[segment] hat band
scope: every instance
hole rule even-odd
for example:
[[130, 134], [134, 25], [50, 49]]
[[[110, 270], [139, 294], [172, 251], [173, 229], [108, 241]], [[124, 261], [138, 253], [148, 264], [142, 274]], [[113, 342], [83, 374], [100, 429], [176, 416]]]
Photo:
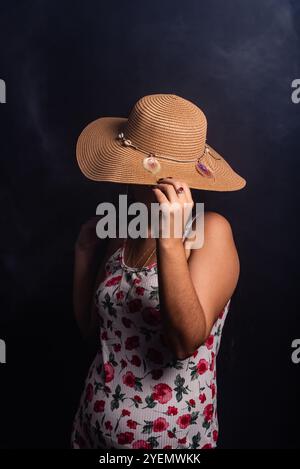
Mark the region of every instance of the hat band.
[[131, 147], [143, 153], [147, 154], [156, 158], [168, 160], [173, 161], [180, 163], [189, 163], [198, 161], [206, 154], [204, 153], [208, 153], [216, 159], [218, 160], [222, 159], [217, 157], [211, 153], [209, 148], [205, 143], [205, 149], [201, 156], [198, 157], [193, 159], [180, 159], [169, 156], [162, 155], [152, 152], [147, 151], [143, 149], [132, 143], [132, 141], [126, 138], [123, 132], [122, 132], [118, 134], [118, 140], [120, 140], [122, 145], [127, 147]]

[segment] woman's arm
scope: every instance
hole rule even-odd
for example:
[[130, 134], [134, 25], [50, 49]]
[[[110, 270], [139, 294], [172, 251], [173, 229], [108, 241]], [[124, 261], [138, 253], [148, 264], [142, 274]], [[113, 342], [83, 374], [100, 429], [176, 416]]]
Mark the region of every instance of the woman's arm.
[[[101, 280], [103, 273], [103, 266], [107, 256], [103, 260], [103, 253], [102, 251], [105, 247], [105, 241], [99, 239], [96, 234], [96, 224], [100, 217], [94, 217], [84, 224], [81, 229], [75, 245], [73, 288], [73, 304], [75, 317], [82, 335], [86, 339], [93, 338], [96, 332], [98, 322], [96, 309], [94, 299], [94, 294], [96, 286]], [[102, 262], [99, 261], [101, 256]]]
[[[159, 281], [160, 303], [164, 325], [164, 336], [168, 345], [178, 359], [184, 359], [190, 356], [207, 338], [215, 321], [234, 291], [239, 277], [239, 261], [229, 222], [222, 216], [213, 212], [207, 212], [204, 217], [204, 245], [198, 249], [193, 249], [187, 262], [184, 246], [180, 238], [157, 238], [158, 277]], [[178, 181], [166, 179], [169, 184], [159, 184], [154, 191], [160, 203], [176, 201], [191, 203], [191, 196], [188, 186]], [[186, 195], [185, 197], [176, 194], [175, 187], [184, 186]]]

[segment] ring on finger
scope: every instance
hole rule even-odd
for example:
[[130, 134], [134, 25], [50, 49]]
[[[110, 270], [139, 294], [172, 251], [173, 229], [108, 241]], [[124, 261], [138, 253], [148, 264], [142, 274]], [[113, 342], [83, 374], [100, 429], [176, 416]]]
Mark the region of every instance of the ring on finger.
[[184, 192], [184, 189], [181, 185], [180, 187], [176, 189], [176, 193], [179, 194], [180, 194]]

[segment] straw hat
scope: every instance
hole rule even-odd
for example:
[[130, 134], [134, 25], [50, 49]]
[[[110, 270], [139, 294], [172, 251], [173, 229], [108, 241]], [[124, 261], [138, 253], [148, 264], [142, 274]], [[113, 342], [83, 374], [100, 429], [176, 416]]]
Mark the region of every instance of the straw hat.
[[80, 134], [76, 147], [76, 155], [79, 166], [84, 175], [88, 178], [95, 181], [108, 181], [117, 183], [138, 184], [156, 184], [157, 179], [171, 176], [187, 183], [190, 188], [218, 191], [232, 191], [241, 189], [246, 185], [246, 181], [234, 171], [231, 167], [211, 146], [206, 143], [207, 125], [207, 120], [201, 109], [191, 102], [174, 94], [152, 94], [140, 98], [133, 107], [128, 118], [120, 117], [105, 117], [99, 118], [87, 125]]

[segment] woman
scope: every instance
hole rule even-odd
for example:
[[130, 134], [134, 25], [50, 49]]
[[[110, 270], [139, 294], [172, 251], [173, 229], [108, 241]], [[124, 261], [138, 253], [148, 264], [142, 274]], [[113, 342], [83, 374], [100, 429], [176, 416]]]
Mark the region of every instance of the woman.
[[[151, 220], [146, 220], [148, 237], [136, 239], [130, 238], [110, 240], [105, 258], [98, 264], [95, 254], [99, 240], [95, 233], [97, 217], [82, 227], [76, 244], [74, 279], [74, 304], [76, 319], [84, 336], [88, 337], [98, 330], [98, 351], [89, 371], [73, 425], [72, 448], [120, 448], [149, 449], [216, 448], [218, 433], [216, 378], [216, 358], [220, 344], [222, 329], [239, 276], [239, 260], [230, 224], [222, 215], [212, 212], [204, 213], [204, 242], [202, 247], [186, 246], [190, 225], [185, 225], [184, 208], [194, 206], [190, 188], [223, 191], [242, 189], [246, 183], [213, 148], [206, 143], [206, 119], [202, 111], [193, 103], [173, 94], [157, 94], [143, 97], [134, 106], [128, 118], [101, 118], [88, 125], [80, 135], [77, 146], [77, 160], [83, 173], [92, 180], [126, 183], [134, 200], [145, 203], [148, 209], [153, 202], [164, 204], [170, 217], [170, 233], [167, 238], [162, 235], [162, 219], [158, 238], [151, 237]], [[180, 237], [174, 235], [175, 217], [180, 213], [182, 230]], [[199, 227], [194, 216], [192, 225], [197, 238]]]

